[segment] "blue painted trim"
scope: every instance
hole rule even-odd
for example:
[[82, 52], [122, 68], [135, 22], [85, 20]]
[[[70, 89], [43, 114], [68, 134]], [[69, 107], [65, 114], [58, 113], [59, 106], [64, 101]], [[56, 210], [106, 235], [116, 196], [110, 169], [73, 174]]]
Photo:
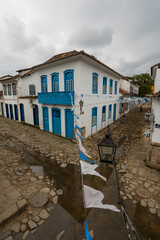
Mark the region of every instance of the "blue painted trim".
[[[73, 76], [73, 88], [72, 91], [74, 91], [74, 69], [68, 69], [64, 71], [64, 89], [66, 93], [66, 75], [67, 73], [72, 73], [72, 76]], [[69, 87], [69, 90], [70, 90], [70, 87]], [[69, 85], [70, 86], [70, 85]]]
[[53, 81], [54, 83], [53, 78], [55, 76], [57, 76], [58, 78], [57, 83], [58, 81], [58, 91], [56, 92], [59, 92], [59, 77], [59, 73], [55, 72], [51, 74], [51, 88], [53, 93]]
[[[113, 81], [114, 80], [110, 79], [109, 91], [109, 95], [110, 94], [113, 94]], [[110, 92], [110, 86], [111, 88], [111, 93]]]
[[81, 160], [86, 160], [87, 161], [98, 165], [101, 166], [99, 163], [89, 160], [80, 150], [78, 150], [79, 154]]
[[[118, 82], [116, 80], [115, 82], [115, 95], [117, 95], [118, 86]], [[117, 86], [116, 87], [116, 85], [117, 85]]]
[[[97, 94], [98, 93], [98, 74], [96, 73], [92, 73], [92, 92], [93, 94]], [[93, 79], [95, 75], [97, 78], [97, 87], [96, 91], [93, 91], [93, 87], [94, 83], [93, 85]]]
[[85, 221], [85, 228], [86, 236], [86, 240], [93, 240], [89, 232], [88, 225], [87, 226], [87, 221]]
[[[99, 108], [95, 107], [93, 108], [92, 109], [91, 123], [91, 135], [92, 133], [92, 127], [96, 126], [96, 132], [97, 130], [97, 111], [98, 113], [97, 109]], [[96, 110], [96, 124], [93, 125], [93, 110]], [[94, 116], [95, 116], [95, 115], [94, 114]]]
[[[107, 94], [107, 77], [103, 77], [103, 83], [102, 92], [103, 94]], [[106, 88], [106, 93], [104, 93], [104, 89], [103, 89], [105, 84]]]
[[[62, 92], [63, 91], [59, 92], [52, 92], [38, 93], [38, 103], [45, 104], [49, 104], [66, 105], [72, 105], [72, 100], [73, 98], [73, 105], [74, 103], [74, 91], [64, 92], [66, 91]], [[71, 96], [72, 94], [72, 99], [71, 100]]]
[[[112, 104], [110, 104], [108, 110], [108, 114], [108, 119], [111, 119], [112, 116]], [[110, 113], [111, 111], [111, 114], [109, 114]], [[110, 118], [109, 116], [110, 115]]]
[[6, 110], [6, 115], [8, 119], [9, 117], [9, 109], [8, 104], [5, 104]]
[[[44, 109], [47, 109], [48, 119], [48, 132], [49, 130], [49, 116], [48, 107], [44, 106], [46, 107], [43, 106], [42, 108], [43, 118], [43, 130], [45, 130], [44, 123]], [[46, 131], [47, 131], [47, 130], [46, 129]]]
[[[102, 129], [102, 123], [105, 122], [106, 122], [106, 106], [105, 104], [102, 108], [102, 114], [101, 127]], [[103, 107], [105, 110], [105, 120], [103, 122]], [[106, 125], [106, 124], [105, 123], [105, 125]]]
[[53, 130], [54, 126], [53, 128], [53, 111], [56, 110], [60, 111], [60, 136], [61, 134], [61, 109], [57, 108], [51, 108], [51, 112], [52, 120], [52, 131], [54, 134]]
[[[43, 94], [43, 84], [46, 83], [47, 85], [47, 75], [43, 75], [39, 78], [41, 78], [41, 91]], [[48, 85], [47, 87], [47, 93], [48, 91]]]
[[76, 126], [75, 126], [81, 133], [82, 136], [83, 134], [82, 130], [76, 123]]
[[78, 132], [77, 134], [81, 140], [83, 143], [84, 141], [80, 134]]
[[70, 138], [74, 139], [74, 112], [72, 109], [65, 109], [65, 135], [67, 138], [66, 134], [67, 136], [67, 130], [66, 125], [67, 127], [67, 122], [66, 115], [67, 111], [70, 112], [72, 112], [73, 114], [73, 128], [72, 137]]

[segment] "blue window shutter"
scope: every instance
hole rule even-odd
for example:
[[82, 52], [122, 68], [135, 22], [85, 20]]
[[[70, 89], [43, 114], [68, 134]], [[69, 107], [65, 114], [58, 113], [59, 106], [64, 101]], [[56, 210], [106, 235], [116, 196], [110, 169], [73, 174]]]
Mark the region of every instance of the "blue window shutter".
[[52, 73], [51, 76], [51, 86], [52, 92], [59, 92], [59, 73]]
[[117, 94], [117, 85], [118, 85], [117, 81], [115, 81], [115, 94]]
[[65, 91], [74, 91], [74, 70], [70, 69], [69, 69], [65, 71], [64, 72], [64, 83]]
[[98, 125], [97, 124], [97, 107], [93, 107], [95, 108], [92, 108], [92, 126]]
[[98, 74], [97, 73], [93, 73], [92, 76], [92, 93], [97, 94], [98, 92]]
[[103, 94], [106, 94], [107, 92], [107, 78], [105, 77], [103, 77]]
[[113, 81], [114, 80], [110, 79], [110, 85], [109, 90], [109, 94], [112, 94], [113, 90]]
[[47, 88], [47, 75], [42, 75], [41, 78], [41, 92], [47, 92], [48, 91]]
[[103, 106], [102, 109], [102, 122], [106, 121], [106, 106]]
[[111, 117], [112, 111], [112, 105], [110, 103], [108, 111], [108, 119], [112, 118]]

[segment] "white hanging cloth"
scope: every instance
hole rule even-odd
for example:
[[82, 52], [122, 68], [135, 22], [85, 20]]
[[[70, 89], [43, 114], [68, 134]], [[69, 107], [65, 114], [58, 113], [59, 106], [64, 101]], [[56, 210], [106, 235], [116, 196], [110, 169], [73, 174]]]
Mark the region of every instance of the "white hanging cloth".
[[97, 190], [86, 185], [83, 185], [84, 189], [84, 199], [86, 207], [87, 208], [97, 208], [108, 209], [116, 212], [120, 212], [120, 211], [116, 206], [107, 204], [103, 204], [102, 201], [104, 197], [103, 193]]
[[99, 166], [96, 164], [90, 164], [80, 160], [82, 174], [87, 175], [85, 174], [95, 175], [101, 178], [105, 181], [106, 181], [106, 178], [101, 175], [96, 171], [94, 170]]

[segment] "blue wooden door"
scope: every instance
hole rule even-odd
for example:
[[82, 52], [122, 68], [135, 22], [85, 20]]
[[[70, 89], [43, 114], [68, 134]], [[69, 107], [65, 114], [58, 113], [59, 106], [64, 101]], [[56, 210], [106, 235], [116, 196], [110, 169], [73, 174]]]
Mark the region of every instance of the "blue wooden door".
[[54, 109], [56, 108], [52, 109], [52, 132], [57, 134], [61, 135], [61, 113], [60, 109]]
[[37, 105], [34, 105], [33, 112], [34, 125], [39, 126], [39, 120], [38, 107]]
[[73, 74], [73, 70], [67, 70], [65, 73], [65, 91], [74, 91], [74, 83]]
[[24, 108], [24, 105], [22, 104], [20, 104], [20, 109], [21, 121], [24, 122], [25, 122]]
[[113, 117], [113, 121], [117, 120], [116, 119], [116, 103], [114, 104]]
[[2, 104], [1, 102], [1, 111], [3, 117], [4, 115], [3, 102]]
[[8, 119], [9, 117], [9, 111], [8, 104], [4, 105], [6, 106], [6, 115]]
[[9, 105], [10, 109], [10, 115], [11, 119], [15, 119], [13, 117], [13, 108], [11, 104]]
[[19, 120], [18, 113], [18, 109], [17, 105], [14, 105], [14, 110], [15, 116], [15, 120]]
[[66, 109], [65, 112], [65, 129], [66, 137], [74, 139], [74, 118], [73, 111], [70, 109]]
[[47, 131], [49, 131], [49, 122], [48, 109], [47, 107], [43, 107], [43, 129]]

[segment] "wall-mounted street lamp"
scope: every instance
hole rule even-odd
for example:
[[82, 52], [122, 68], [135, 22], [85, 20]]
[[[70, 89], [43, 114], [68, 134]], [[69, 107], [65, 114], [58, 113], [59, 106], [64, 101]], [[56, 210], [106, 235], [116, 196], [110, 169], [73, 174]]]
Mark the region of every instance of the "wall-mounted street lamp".
[[99, 141], [98, 145], [100, 160], [102, 162], [113, 163], [114, 161], [116, 151], [117, 147], [117, 145], [116, 145], [111, 137], [110, 133], [107, 133], [105, 137], [101, 140]]
[[[132, 239], [142, 240], [141, 235], [140, 237], [139, 233], [129, 217], [127, 212], [125, 208], [123, 200], [120, 194], [120, 188], [118, 175], [118, 171], [116, 167], [115, 155], [116, 153], [117, 146], [112, 138], [109, 129], [109, 125], [108, 127], [108, 132], [103, 139], [101, 139], [98, 143], [98, 147], [100, 159], [101, 162], [104, 162], [109, 164], [113, 164], [115, 171], [117, 185], [118, 195], [118, 200], [117, 202], [121, 207], [125, 222], [127, 233], [128, 231], [128, 240], [134, 240]], [[132, 230], [132, 235], [131, 233]], [[132, 237], [133, 235], [133, 239]]]
[[150, 122], [151, 120], [151, 113], [150, 112], [146, 112], [144, 115], [144, 117], [145, 121]]

